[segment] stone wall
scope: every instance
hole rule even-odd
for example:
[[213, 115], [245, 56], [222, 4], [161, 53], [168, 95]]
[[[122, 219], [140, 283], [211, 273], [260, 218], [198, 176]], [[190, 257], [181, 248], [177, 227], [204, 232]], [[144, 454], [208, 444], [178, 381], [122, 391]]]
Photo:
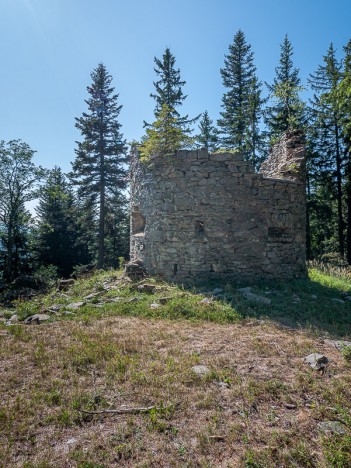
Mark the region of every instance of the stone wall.
[[140, 163], [137, 156], [132, 157], [131, 180], [131, 260], [142, 260], [149, 274], [156, 274], [177, 282], [192, 283], [210, 279], [222, 279], [230, 281], [251, 281], [258, 278], [276, 278], [287, 279], [306, 275], [305, 250], [305, 143], [302, 135], [297, 133], [284, 134], [281, 141], [274, 146], [268, 159], [262, 166], [261, 173], [257, 174], [250, 162], [244, 161], [240, 153], [218, 153], [210, 154], [204, 149], [196, 151], [181, 151], [170, 157], [157, 157], [146, 163]]

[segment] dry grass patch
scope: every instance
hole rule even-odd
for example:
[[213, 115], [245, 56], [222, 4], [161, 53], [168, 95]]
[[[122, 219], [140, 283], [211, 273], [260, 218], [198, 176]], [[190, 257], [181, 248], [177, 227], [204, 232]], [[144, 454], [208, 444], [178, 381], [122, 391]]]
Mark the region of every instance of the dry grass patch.
[[[98, 320], [64, 321], [28, 327], [21, 325], [9, 328], [7, 335], [1, 335], [0, 366], [1, 371], [0, 438], [0, 466], [44, 467], [177, 466], [300, 467], [351, 466], [350, 447], [351, 372], [350, 366], [328, 340], [312, 338], [303, 332], [280, 328], [268, 322], [245, 321], [229, 325], [202, 322], [172, 321], [125, 317], [110, 317]], [[302, 356], [315, 351], [325, 353], [331, 361], [325, 374], [318, 374], [303, 363]], [[91, 411], [124, 407], [155, 406], [155, 409], [143, 414], [113, 415], [96, 415], [81, 413], [81, 409]], [[317, 429], [318, 421], [340, 420], [345, 434], [323, 436]], [[201, 363], [210, 369], [210, 373], [200, 379], [190, 368]]]

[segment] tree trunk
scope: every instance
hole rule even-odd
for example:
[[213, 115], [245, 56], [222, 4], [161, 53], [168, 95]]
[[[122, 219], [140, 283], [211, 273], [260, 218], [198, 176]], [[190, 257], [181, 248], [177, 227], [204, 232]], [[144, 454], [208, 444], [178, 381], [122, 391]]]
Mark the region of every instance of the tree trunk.
[[339, 252], [343, 258], [345, 253], [344, 240], [344, 235], [343, 231], [344, 227], [344, 223], [342, 209], [342, 184], [341, 163], [340, 148], [339, 135], [339, 131], [337, 123], [335, 123], [335, 127], [336, 149], [337, 181], [337, 196], [338, 218], [338, 230]]
[[310, 180], [308, 170], [307, 168], [306, 173], [306, 184], [307, 192], [306, 213], [306, 256], [307, 260], [310, 260], [312, 256], [311, 247], [311, 239], [310, 218], [310, 207], [309, 203], [310, 197]]
[[104, 265], [105, 247], [104, 243], [105, 231], [105, 183], [104, 162], [104, 158], [102, 154], [101, 158], [101, 162], [100, 193], [99, 218], [99, 222], [98, 245], [98, 262], [97, 266], [100, 270]]
[[350, 266], [351, 264], [351, 145], [348, 150], [347, 183], [347, 195], [346, 199], [347, 207], [347, 236], [346, 240], [347, 254], [347, 261]]

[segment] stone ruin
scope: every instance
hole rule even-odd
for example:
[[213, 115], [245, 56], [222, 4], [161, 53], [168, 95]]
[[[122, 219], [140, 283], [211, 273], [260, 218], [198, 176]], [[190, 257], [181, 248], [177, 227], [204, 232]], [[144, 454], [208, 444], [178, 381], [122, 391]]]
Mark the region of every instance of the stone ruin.
[[145, 163], [140, 162], [137, 154], [132, 155], [131, 170], [131, 261], [141, 263], [148, 274], [161, 276], [168, 280], [183, 283], [195, 283], [211, 279], [244, 282], [259, 279], [287, 279], [306, 276], [305, 238], [306, 210], [305, 187], [305, 138], [300, 132], [287, 132], [273, 147], [267, 160], [261, 165], [260, 172], [256, 173], [251, 162], [245, 161], [240, 153], [222, 152], [209, 154], [207, 150], [179, 151], [172, 156], [156, 157]]

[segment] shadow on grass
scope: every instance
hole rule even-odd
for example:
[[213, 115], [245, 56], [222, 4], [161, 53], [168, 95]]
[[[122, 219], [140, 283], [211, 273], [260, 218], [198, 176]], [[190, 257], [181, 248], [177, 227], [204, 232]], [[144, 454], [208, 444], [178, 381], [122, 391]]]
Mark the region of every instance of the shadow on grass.
[[246, 300], [238, 290], [232, 302], [234, 307], [241, 316], [246, 318], [253, 317], [259, 319], [268, 319], [293, 328], [306, 329], [319, 335], [329, 335], [334, 338], [351, 339], [351, 302], [345, 298], [347, 292], [351, 297], [351, 284], [347, 279], [331, 277], [316, 270], [311, 270], [309, 278], [289, 281], [289, 282], [262, 283], [252, 288], [252, 291], [271, 300], [271, 305], [261, 304]]

